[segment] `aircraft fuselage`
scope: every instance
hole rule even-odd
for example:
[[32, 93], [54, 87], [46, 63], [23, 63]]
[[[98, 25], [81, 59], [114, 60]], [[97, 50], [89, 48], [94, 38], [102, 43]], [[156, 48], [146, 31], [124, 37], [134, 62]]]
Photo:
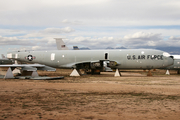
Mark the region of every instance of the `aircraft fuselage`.
[[8, 53], [7, 57], [13, 59], [17, 60], [21, 62], [34, 63], [44, 64], [52, 67], [59, 68], [75, 68], [88, 67], [91, 69], [95, 69], [99, 67], [103, 68], [102, 67], [103, 62], [106, 61], [108, 62], [108, 67], [115, 69], [152, 69], [165, 67], [169, 66], [173, 64], [173, 59], [166, 52], [158, 50], [146, 49], [124, 49], [120, 50], [76, 50], [78, 51], [72, 50], [66, 50], [38, 51], [18, 52], [14, 52]]

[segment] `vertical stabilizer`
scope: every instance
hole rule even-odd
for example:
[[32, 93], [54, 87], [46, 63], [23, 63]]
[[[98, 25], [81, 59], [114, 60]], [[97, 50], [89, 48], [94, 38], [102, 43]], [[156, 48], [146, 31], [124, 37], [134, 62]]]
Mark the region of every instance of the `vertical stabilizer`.
[[73, 46], [74, 51], [75, 50], [79, 50], [78, 46]]
[[70, 50], [68, 48], [62, 39], [63, 38], [54, 38], [56, 41], [57, 49], [60, 50]]

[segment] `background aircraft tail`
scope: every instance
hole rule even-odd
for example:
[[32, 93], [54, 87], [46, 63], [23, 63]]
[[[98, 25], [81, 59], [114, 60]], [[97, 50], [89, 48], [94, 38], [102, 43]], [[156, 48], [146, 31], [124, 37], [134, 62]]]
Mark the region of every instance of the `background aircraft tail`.
[[73, 46], [74, 51], [75, 50], [79, 50], [78, 46]]

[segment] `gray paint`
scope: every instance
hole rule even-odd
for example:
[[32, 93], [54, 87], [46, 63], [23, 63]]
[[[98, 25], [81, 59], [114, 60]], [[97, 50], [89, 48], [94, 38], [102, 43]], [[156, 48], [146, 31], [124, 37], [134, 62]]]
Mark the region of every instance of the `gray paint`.
[[165, 69], [172, 70], [180, 70], [180, 59], [175, 59], [174, 62], [174, 64], [165, 68]]
[[[122, 50], [76, 50], [78, 51], [72, 50], [64, 50], [42, 51], [38, 51], [18, 52], [14, 52], [8, 53], [9, 58], [15, 59], [22, 62], [34, 63], [38, 63], [47, 65], [52, 67], [61, 68], [71, 68], [76, 67], [77, 64], [90, 63], [99, 62], [100, 60], [103, 61], [114, 61], [118, 64], [115, 66], [111, 66], [111, 68], [126, 69], [152, 69], [165, 67], [169, 66], [173, 64], [173, 60], [171, 57], [162, 55], [165, 53], [164, 51], [148, 49], [124, 49]], [[27, 57], [28, 55], [32, 55], [33, 56], [33, 60], [29, 61]], [[55, 59], [51, 61], [51, 54], [54, 53], [55, 55]], [[105, 53], [108, 53], [108, 60], [106, 59], [105, 58]], [[151, 59], [150, 57], [152, 56], [156, 56], [156, 59]], [[131, 57], [129, 60], [127, 56]]]

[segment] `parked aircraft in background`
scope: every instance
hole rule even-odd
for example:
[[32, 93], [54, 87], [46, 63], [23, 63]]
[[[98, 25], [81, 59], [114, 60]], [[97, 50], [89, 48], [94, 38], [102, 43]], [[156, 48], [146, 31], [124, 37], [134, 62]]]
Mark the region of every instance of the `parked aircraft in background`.
[[173, 64], [173, 57], [169, 54], [166, 52], [158, 50], [146, 49], [124, 49], [120, 50], [63, 50], [43, 51], [39, 51], [17, 52], [11, 52], [7, 54], [7, 57], [11, 59], [17, 60], [21, 62], [33, 63], [37, 63], [46, 65], [57, 68], [71, 68], [80, 71], [78, 70], [82, 69], [86, 72], [96, 73], [100, 73], [103, 69], [103, 62], [107, 62], [107, 67], [109, 67], [112, 69], [146, 69], [150, 70], [151, 69], [164, 68]]
[[79, 50], [78, 46], [73, 46], [74, 51], [75, 50]]
[[0, 65], [3, 64], [13, 64], [15, 62], [13, 60], [9, 59], [7, 59], [2, 53], [1, 57], [2, 55], [2, 59], [0, 59]]

